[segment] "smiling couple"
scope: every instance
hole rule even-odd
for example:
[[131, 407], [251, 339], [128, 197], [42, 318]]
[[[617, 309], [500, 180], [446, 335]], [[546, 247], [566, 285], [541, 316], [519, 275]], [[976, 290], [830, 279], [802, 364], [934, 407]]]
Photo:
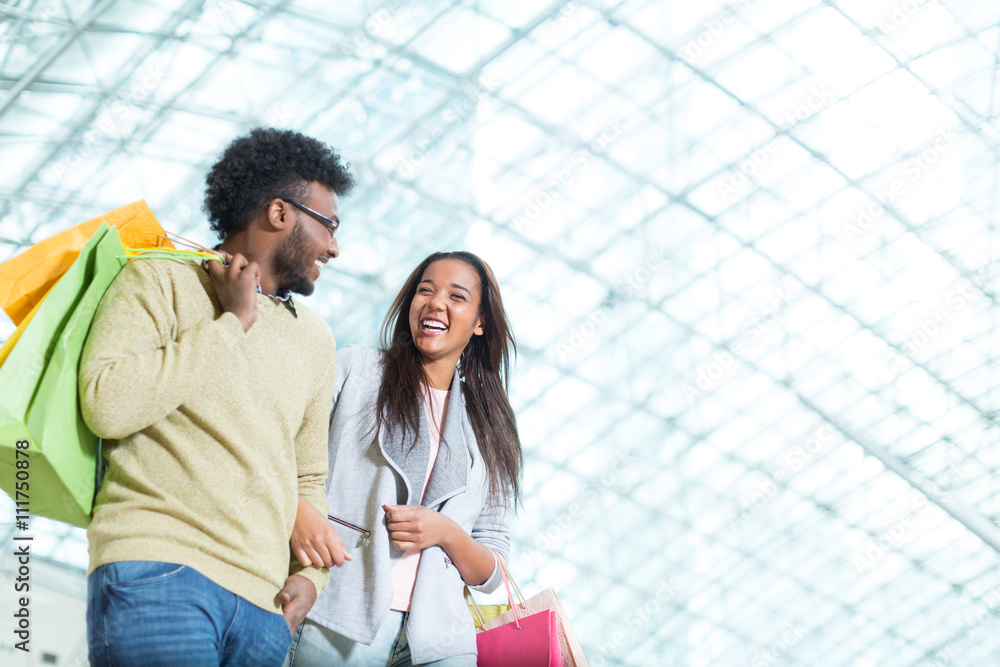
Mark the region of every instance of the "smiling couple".
[[508, 505], [518, 497], [522, 456], [515, 420], [506, 392], [513, 338], [492, 269], [470, 252], [435, 253], [419, 264], [399, 291], [382, 326], [382, 349], [346, 348], [337, 353], [329, 325], [291, 297], [311, 294], [322, 267], [338, 255], [339, 201], [355, 184], [337, 153], [323, 143], [295, 132], [259, 128], [231, 143], [208, 174], [204, 209], [221, 240], [219, 263], [163, 258], [131, 260], [100, 302], [80, 364], [80, 402], [85, 421], [104, 441], [106, 472], [90, 524], [87, 617], [89, 657], [92, 665], [437, 665], [476, 665], [476, 642], [463, 595], [464, 585], [490, 592], [501, 582], [496, 559], [509, 553]]

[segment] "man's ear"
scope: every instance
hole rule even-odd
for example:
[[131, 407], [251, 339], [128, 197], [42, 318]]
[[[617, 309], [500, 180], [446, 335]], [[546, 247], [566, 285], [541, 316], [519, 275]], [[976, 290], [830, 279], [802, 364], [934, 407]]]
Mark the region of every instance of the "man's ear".
[[280, 198], [274, 198], [269, 203], [266, 210], [266, 224], [273, 230], [279, 231], [290, 228], [294, 225], [293, 207]]

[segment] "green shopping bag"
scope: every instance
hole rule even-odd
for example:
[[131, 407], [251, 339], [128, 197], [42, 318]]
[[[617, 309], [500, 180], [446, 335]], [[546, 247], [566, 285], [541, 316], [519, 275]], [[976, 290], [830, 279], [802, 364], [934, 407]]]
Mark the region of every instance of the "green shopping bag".
[[97, 307], [105, 292], [126, 262], [124, 249], [117, 230], [102, 224], [81, 250], [80, 255], [47, 295], [0, 369], [0, 486], [18, 505], [32, 514], [86, 527], [90, 520], [95, 492], [98, 439], [86, 426], [79, 409], [77, 377], [83, 346]]

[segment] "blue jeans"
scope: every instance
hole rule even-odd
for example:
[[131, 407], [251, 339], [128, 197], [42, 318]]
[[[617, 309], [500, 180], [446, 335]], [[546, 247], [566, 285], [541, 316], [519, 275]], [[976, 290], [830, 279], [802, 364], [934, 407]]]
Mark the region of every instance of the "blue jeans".
[[300, 627], [293, 642], [285, 667], [337, 667], [341, 666], [362, 667], [476, 667], [476, 654], [464, 654], [429, 663], [413, 664], [410, 659], [410, 652], [406, 636], [406, 623], [407, 613], [390, 610], [379, 629], [375, 638], [370, 646], [350, 640], [337, 633], [307, 619]]
[[124, 561], [100, 566], [88, 577], [87, 624], [89, 659], [92, 667], [124, 667], [279, 666], [287, 654], [291, 639], [290, 628], [282, 615], [266, 611], [221, 587], [187, 566], [149, 561]]

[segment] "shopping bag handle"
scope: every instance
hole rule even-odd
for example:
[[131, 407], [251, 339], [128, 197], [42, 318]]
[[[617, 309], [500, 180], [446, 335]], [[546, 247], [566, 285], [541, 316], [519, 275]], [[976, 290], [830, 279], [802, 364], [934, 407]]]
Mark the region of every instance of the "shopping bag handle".
[[[509, 606], [514, 615], [516, 629], [521, 630], [519, 621], [520, 619], [511, 589], [511, 585], [513, 585], [513, 589], [517, 594], [522, 610], [525, 610], [525, 601], [523, 595], [518, 587], [516, 583], [510, 575], [503, 558], [495, 551], [491, 550], [494, 556], [495, 561], [498, 565], [505, 587], [507, 593]], [[465, 598], [471, 605], [475, 613], [478, 618], [480, 627], [485, 624], [485, 619], [467, 585], [464, 590]]]
[[476, 618], [474, 620], [478, 621], [476, 627], [478, 628], [485, 624], [485, 619], [467, 584], [464, 588], [464, 592], [465, 598], [468, 604], [473, 611]]
[[158, 245], [154, 247], [142, 248], [125, 248], [127, 259], [146, 258], [154, 258], [199, 257], [212, 260], [222, 261], [222, 257], [219, 252], [196, 243], [171, 232], [166, 233], [157, 237], [158, 244], [160, 239], [173, 246], [182, 246], [188, 249], [180, 249], [173, 247], [165, 247]]
[[[504, 560], [495, 551], [494, 553], [500, 565], [501, 572], [505, 577], [505, 583], [509, 582], [510, 585], [516, 594], [518, 599], [520, 602], [522, 610], [524, 610], [526, 602], [524, 597], [516, 582], [510, 573]], [[513, 606], [513, 602], [511, 602], [511, 606]]]
[[[520, 618], [511, 590], [509, 578], [509, 574], [502, 558], [493, 550], [494, 557], [499, 566], [502, 578], [507, 592], [510, 608], [513, 612], [515, 625], [518, 630], [522, 629], [519, 622]], [[523, 606], [523, 597], [522, 599], [522, 604]]]

